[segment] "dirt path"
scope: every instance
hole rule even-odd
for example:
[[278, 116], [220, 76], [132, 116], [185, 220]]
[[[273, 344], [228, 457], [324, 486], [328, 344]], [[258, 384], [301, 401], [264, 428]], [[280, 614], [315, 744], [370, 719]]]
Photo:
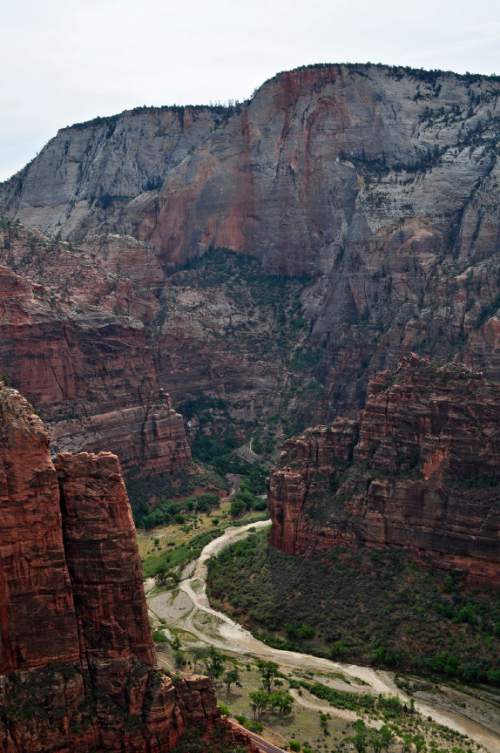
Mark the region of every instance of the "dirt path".
[[[227, 652], [275, 661], [283, 668], [298, 671], [311, 671], [315, 673], [342, 673], [351, 683], [362, 685], [365, 692], [382, 693], [398, 696], [402, 702], [409, 704], [411, 698], [396, 685], [392, 673], [367, 667], [341, 663], [297, 652], [274, 649], [257, 639], [247, 630], [226, 615], [210, 607], [206, 591], [207, 561], [228, 546], [246, 537], [251, 530], [261, 530], [270, 526], [270, 520], [239, 527], [229, 528], [219, 537], [205, 547], [197, 561], [192, 575], [180, 582], [177, 594], [162, 592], [151, 597], [149, 603], [152, 612], [167, 622], [187, 630], [204, 643]], [[429, 716], [436, 722], [468, 736], [485, 747], [491, 753], [498, 753], [500, 749], [500, 735], [485, 725], [471, 719], [457, 710], [449, 710], [443, 706], [415, 699], [415, 708], [425, 716]], [[295, 700], [303, 705], [319, 711], [323, 709], [321, 705], [301, 698], [298, 694], [294, 694]], [[344, 711], [328, 706], [328, 712], [340, 718], [347, 718]]]

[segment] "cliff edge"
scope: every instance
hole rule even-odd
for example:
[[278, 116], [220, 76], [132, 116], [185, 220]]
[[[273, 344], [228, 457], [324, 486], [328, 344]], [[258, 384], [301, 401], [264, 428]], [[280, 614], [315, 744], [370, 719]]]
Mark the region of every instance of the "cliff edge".
[[500, 464], [500, 386], [487, 382], [480, 373], [456, 364], [437, 366], [429, 360], [411, 354], [402, 361], [397, 369], [383, 371], [370, 381], [366, 405], [358, 422], [339, 418], [331, 425], [312, 428], [286, 443], [279, 465], [270, 478], [269, 502], [273, 523], [270, 543], [286, 552], [301, 555], [330, 549], [338, 545], [403, 548], [416, 557], [429, 559], [446, 568], [465, 571], [471, 579], [500, 586], [500, 510], [499, 506]]

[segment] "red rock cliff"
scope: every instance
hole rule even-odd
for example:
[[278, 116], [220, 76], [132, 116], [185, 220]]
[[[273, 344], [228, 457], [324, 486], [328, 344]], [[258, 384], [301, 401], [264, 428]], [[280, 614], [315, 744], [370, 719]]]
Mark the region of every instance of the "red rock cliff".
[[59, 455], [54, 466], [50, 458], [48, 434], [29, 404], [14, 390], [0, 386], [0, 666], [0, 753], [117, 753], [125, 750], [135, 753], [163, 753], [170, 750], [188, 725], [209, 726], [217, 719], [215, 696], [209, 681], [202, 678], [187, 678], [174, 686], [170, 678], [154, 668], [154, 650], [150, 634], [132, 517], [118, 461], [112, 453]]
[[455, 364], [439, 367], [412, 354], [394, 371], [384, 371], [370, 381], [366, 406], [361, 415], [358, 428], [354, 422], [338, 419], [331, 426], [314, 428], [286, 444], [279, 466], [270, 477], [269, 503], [273, 522], [271, 544], [289, 553], [301, 554], [328, 549], [339, 544], [406, 548], [418, 557], [425, 556], [448, 568], [465, 570], [473, 578], [500, 585], [500, 510], [498, 506], [500, 483], [500, 386], [487, 383], [481, 374]]
[[[0, 374], [6, 376], [33, 402], [50, 426], [54, 451], [110, 450], [117, 454], [124, 471], [144, 475], [170, 472], [188, 465], [191, 456], [182, 417], [173, 410], [170, 398], [159, 385], [155, 363], [156, 356], [143, 322], [154, 318], [158, 304], [152, 293], [143, 291], [143, 285], [158, 283], [158, 270], [141, 245], [111, 241], [100, 245], [103, 261], [94, 261], [72, 250], [68, 245], [49, 241], [38, 234], [12, 227], [12, 232], [0, 232], [0, 240], [4, 245], [4, 262], [13, 266], [0, 266]], [[134, 284], [115, 273], [124, 266], [135, 280]], [[142, 292], [133, 289], [136, 283]]]

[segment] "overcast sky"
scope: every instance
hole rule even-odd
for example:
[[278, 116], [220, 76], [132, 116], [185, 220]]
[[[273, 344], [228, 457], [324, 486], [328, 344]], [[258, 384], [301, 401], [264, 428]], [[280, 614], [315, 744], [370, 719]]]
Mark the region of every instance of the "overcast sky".
[[453, 70], [459, 72], [500, 73], [500, 2], [493, 0], [313, 0], [299, 2], [280, 0], [44, 0], [4, 0], [1, 13], [0, 86], [2, 106], [0, 124], [0, 180], [7, 178], [32, 158], [61, 126], [145, 104], [152, 105], [194, 103], [247, 98], [258, 85], [278, 71], [316, 62], [376, 62]]

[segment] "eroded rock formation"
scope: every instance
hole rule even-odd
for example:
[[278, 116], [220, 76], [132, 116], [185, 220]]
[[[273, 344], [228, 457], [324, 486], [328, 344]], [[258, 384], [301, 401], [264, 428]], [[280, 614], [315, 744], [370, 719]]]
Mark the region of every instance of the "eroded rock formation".
[[[149, 108], [62, 129], [34, 161], [0, 188], [0, 203], [9, 217], [80, 245], [48, 244], [44, 252], [31, 240], [5, 238], [2, 264], [46, 291], [43, 305], [53, 307], [49, 319], [33, 329], [4, 328], [0, 367], [44, 411], [43, 418], [101, 416], [112, 410], [144, 405], [160, 386], [171, 394], [176, 406], [218, 404], [242, 439], [259, 424], [278, 432], [330, 420], [336, 415], [356, 415], [365, 398], [368, 377], [395, 364], [411, 349], [444, 362], [456, 360], [481, 369], [491, 379], [500, 381], [500, 302], [498, 117], [499, 78], [364, 65], [323, 65], [283, 72], [264, 84], [250, 100], [234, 108]], [[43, 337], [50, 344], [34, 367], [24, 355]], [[203, 430], [220, 436], [220, 423], [209, 424], [214, 411], [203, 416]], [[233, 257], [214, 254], [214, 248], [233, 251]], [[66, 363], [70, 348], [74, 367]], [[33, 290], [41, 304], [42, 289]]]
[[[0, 372], [33, 401], [52, 429], [53, 450], [110, 450], [119, 455], [123, 470], [142, 474], [165, 473], [184, 467], [191, 458], [182, 417], [173, 410], [170, 397], [159, 387], [155, 365], [155, 352], [144, 323], [155, 317], [158, 304], [152, 292], [143, 292], [146, 278], [154, 285], [158, 272], [150, 267], [143, 249], [123, 239], [116, 250], [116, 240], [101, 245], [102, 260], [80, 255], [66, 244], [49, 241], [38, 234], [11, 227], [3, 232], [5, 266], [0, 267]], [[134, 279], [133, 283], [116, 273], [117, 257]], [[128, 256], [132, 246], [133, 263]]]
[[500, 386], [487, 382], [480, 373], [454, 363], [440, 367], [413, 354], [404, 359], [396, 370], [382, 372], [370, 381], [366, 405], [358, 422], [338, 418], [331, 426], [319, 426], [286, 443], [280, 462], [270, 478], [269, 502], [273, 523], [270, 543], [288, 553], [301, 554], [327, 550], [337, 545], [405, 548], [418, 557], [426, 557], [447, 568], [464, 570], [473, 579], [500, 586]]
[[52, 463], [47, 432], [27, 401], [14, 390], [0, 386], [0, 660], [0, 752], [5, 753], [85, 753], [97, 752], [164, 753], [172, 748], [187, 726], [208, 727], [218, 719], [213, 688], [206, 678], [187, 678], [176, 683], [154, 668], [154, 650], [149, 628], [138, 554], [129, 504], [117, 457], [110, 453], [62, 454]]

